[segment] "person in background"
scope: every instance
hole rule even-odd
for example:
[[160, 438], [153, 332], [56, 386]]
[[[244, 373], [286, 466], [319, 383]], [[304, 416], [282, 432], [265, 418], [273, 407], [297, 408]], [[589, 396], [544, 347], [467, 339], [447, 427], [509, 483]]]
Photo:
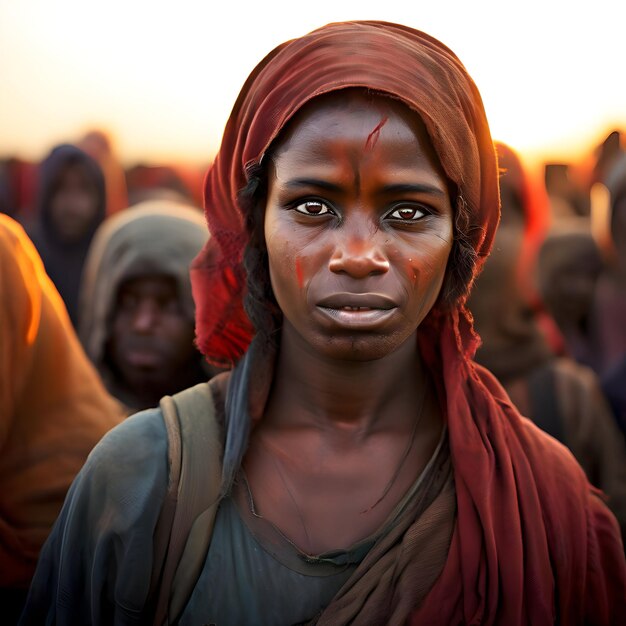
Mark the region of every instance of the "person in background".
[[26, 228], [42, 259], [47, 272], [60, 294], [67, 308], [72, 323], [76, 327], [78, 319], [78, 297], [83, 266], [93, 236], [105, 217], [105, 188], [103, 174], [97, 163], [83, 151], [72, 145], [65, 144], [55, 147], [40, 166], [38, 198], [33, 220]]
[[21, 226], [7, 216], [0, 214], [0, 612], [2, 625], [14, 623], [19, 616], [41, 548], [62, 506], [67, 490], [92, 448], [105, 433], [123, 419], [122, 406], [108, 394], [78, 341], [61, 298], [46, 273], [40, 258]]
[[492, 252], [477, 280], [468, 302], [482, 344], [476, 355], [477, 362], [488, 368], [499, 380], [520, 412], [531, 419], [543, 430], [568, 446], [594, 485], [604, 490], [609, 497], [609, 504], [621, 524], [622, 532], [626, 532], [626, 443], [618, 429], [595, 373], [589, 368], [578, 364], [571, 358], [554, 355], [539, 321], [528, 277], [534, 275], [534, 256], [541, 243], [543, 230], [532, 226], [537, 208], [542, 204], [527, 200], [525, 173], [519, 158], [512, 150], [498, 145], [499, 164], [503, 172], [500, 182], [502, 204], [501, 217]]
[[153, 201], [139, 204], [122, 213], [107, 219], [96, 235], [86, 263], [82, 285], [79, 334], [87, 353], [100, 372], [109, 390], [132, 411], [155, 406], [161, 397], [208, 379], [211, 372], [194, 345], [194, 309], [189, 276], [189, 265], [208, 237], [201, 212], [181, 204], [167, 201]]
[[101, 130], [90, 130], [78, 141], [77, 145], [96, 161], [102, 169], [105, 181], [106, 197], [106, 215], [110, 216], [127, 208], [129, 204], [125, 172], [115, 152], [112, 140], [108, 134]]
[[594, 295], [598, 279], [603, 269], [603, 261], [601, 253], [591, 233], [589, 220], [585, 218], [573, 218], [561, 222], [551, 229], [541, 246], [537, 263], [537, 284], [541, 298], [548, 312], [556, 323], [565, 343], [566, 353], [579, 363], [590, 367], [597, 372], [599, 364], [591, 337], [591, 313]]
[[621, 153], [607, 174], [604, 182], [609, 192], [610, 201], [609, 220], [609, 234], [612, 253], [598, 279], [591, 315], [592, 338], [599, 362], [599, 373], [603, 376], [618, 367], [619, 363], [626, 358], [626, 153]]

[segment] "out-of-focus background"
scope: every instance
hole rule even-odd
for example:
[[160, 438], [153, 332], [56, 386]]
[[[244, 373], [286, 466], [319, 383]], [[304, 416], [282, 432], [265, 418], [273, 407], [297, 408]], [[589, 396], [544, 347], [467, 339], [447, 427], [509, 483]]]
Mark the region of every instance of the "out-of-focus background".
[[626, 9], [621, 1], [530, 0], [525, 2], [445, 0], [434, 2], [323, 0], [305, 3], [282, 0], [243, 3], [188, 0], [111, 0], [104, 2], [77, 0], [1, 0], [0, 9], [0, 158], [14, 156], [28, 160], [40, 160], [52, 145], [75, 138], [96, 127], [111, 135], [124, 166], [139, 162], [180, 162], [205, 165], [216, 151], [227, 116], [242, 83], [255, 64], [277, 44], [329, 22], [350, 19], [379, 19], [401, 22], [427, 32], [443, 41], [458, 54], [479, 86], [495, 138], [515, 147], [532, 165], [542, 161], [581, 161], [612, 129], [626, 126], [626, 82], [620, 76], [621, 61], [624, 57], [623, 20]]

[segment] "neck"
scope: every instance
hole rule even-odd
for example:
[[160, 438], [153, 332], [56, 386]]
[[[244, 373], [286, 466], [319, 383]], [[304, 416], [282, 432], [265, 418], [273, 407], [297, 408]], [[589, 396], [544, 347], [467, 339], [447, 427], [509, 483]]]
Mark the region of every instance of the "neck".
[[265, 413], [276, 423], [286, 423], [342, 431], [364, 437], [381, 428], [392, 427], [402, 421], [401, 427], [412, 422], [428, 384], [419, 353], [415, 333], [394, 352], [380, 359], [369, 361], [356, 361], [334, 360], [316, 351], [303, 341], [293, 328], [286, 323], [283, 330], [273, 385]]

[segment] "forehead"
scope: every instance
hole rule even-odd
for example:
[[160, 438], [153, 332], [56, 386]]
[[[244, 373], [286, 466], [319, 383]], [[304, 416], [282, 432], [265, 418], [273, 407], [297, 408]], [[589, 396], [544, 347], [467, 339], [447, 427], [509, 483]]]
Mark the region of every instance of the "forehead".
[[128, 278], [121, 283], [119, 289], [119, 293], [133, 293], [139, 295], [148, 295], [166, 293], [175, 293], [177, 289], [176, 279], [170, 275], [164, 274], [151, 274], [141, 276]]
[[301, 161], [310, 165], [315, 164], [314, 156], [318, 156], [323, 161], [337, 155], [338, 144], [353, 143], [359, 152], [377, 154], [380, 163], [401, 167], [410, 163], [429, 165], [443, 176], [443, 171], [421, 118], [405, 104], [391, 97], [358, 89], [344, 89], [320, 96], [307, 103], [290, 121], [279, 137], [271, 151], [274, 163], [289, 163]]

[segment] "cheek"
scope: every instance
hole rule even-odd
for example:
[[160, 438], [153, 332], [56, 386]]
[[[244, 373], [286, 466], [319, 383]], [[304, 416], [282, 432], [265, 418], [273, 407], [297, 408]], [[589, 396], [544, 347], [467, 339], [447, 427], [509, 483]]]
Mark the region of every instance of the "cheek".
[[398, 264], [411, 287], [420, 291], [431, 288], [438, 290], [443, 282], [452, 245], [446, 240], [437, 237], [433, 243], [425, 240], [414, 246], [408, 251], [403, 252], [398, 260]]

